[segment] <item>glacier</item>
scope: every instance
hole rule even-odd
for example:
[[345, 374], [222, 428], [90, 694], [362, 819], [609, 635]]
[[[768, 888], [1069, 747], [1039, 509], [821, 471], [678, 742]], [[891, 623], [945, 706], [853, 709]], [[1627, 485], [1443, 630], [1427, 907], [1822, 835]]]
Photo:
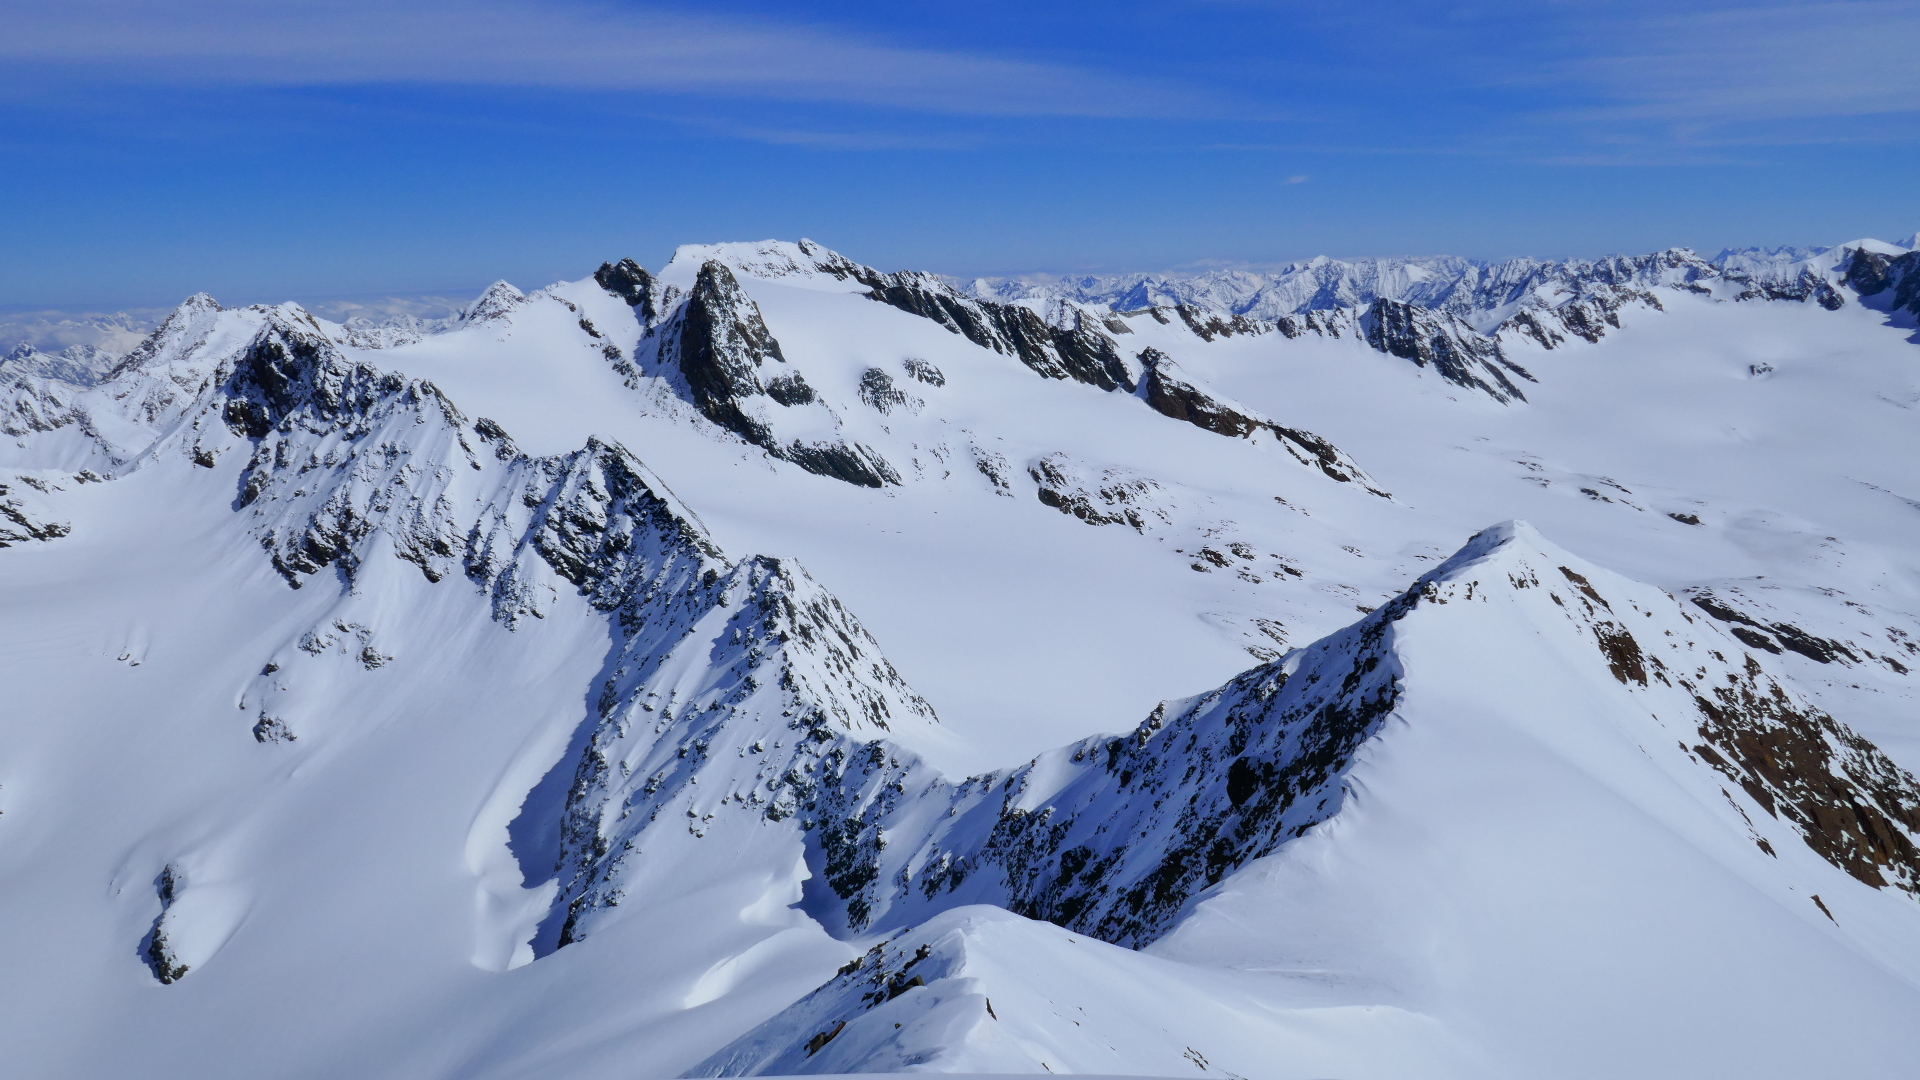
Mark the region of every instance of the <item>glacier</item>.
[[13, 347], [0, 364], [0, 922], [11, 942], [0, 1058], [13, 1075], [717, 1076], [921, 1072], [1263, 1077], [1905, 1076], [1920, 997], [1920, 579], [1913, 413], [1920, 400], [1920, 251], [1882, 242], [1548, 263], [1317, 260], [1277, 274], [991, 283], [878, 270], [810, 241], [687, 245], [656, 273], [628, 259], [533, 292], [499, 281], [453, 316], [332, 322], [295, 303], [234, 308], [195, 295], [135, 342]]

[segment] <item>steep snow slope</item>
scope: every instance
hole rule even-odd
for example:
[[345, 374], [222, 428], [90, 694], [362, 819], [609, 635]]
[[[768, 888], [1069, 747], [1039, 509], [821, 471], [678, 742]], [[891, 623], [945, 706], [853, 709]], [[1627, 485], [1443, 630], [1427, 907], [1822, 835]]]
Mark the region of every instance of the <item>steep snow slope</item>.
[[[56, 492], [74, 534], [9, 553], [7, 778], [9, 913], [22, 978], [8, 980], [13, 1067], [28, 1075], [122, 1072], [160, 1047], [202, 1046], [185, 1067], [201, 1074], [248, 1074], [270, 1055], [295, 1050], [315, 1075], [442, 1072], [486, 1048], [446, 1016], [478, 1008], [506, 1031], [581, 1011], [551, 989], [567, 962], [515, 984], [481, 976], [523, 965], [564, 933], [571, 883], [555, 879], [570, 789], [591, 780], [576, 768], [599, 681], [676, 676], [676, 642], [695, 658], [689, 690], [720, 674], [729, 625], [701, 619], [764, 592], [807, 595], [805, 572], [760, 560], [728, 565], [687, 510], [622, 449], [601, 442], [556, 458], [527, 458], [496, 426], [468, 420], [431, 386], [352, 363], [296, 309], [230, 312], [190, 303], [108, 383], [11, 414], [44, 422], [15, 444], [98, 465], [115, 479]], [[812, 984], [806, 969], [843, 953], [784, 904], [801, 870], [797, 846], [764, 860], [748, 871], [703, 858], [666, 875], [638, 948], [683, 976], [650, 981], [659, 1003], [616, 1034], [696, 1061], [705, 1029], [685, 1016], [702, 971], [757, 945], [776, 971], [733, 998], [770, 994], [770, 1009]], [[801, 644], [778, 649], [767, 672], [783, 689], [766, 708], [818, 707], [818, 723], [889, 732], [910, 745], [932, 713], [894, 677], [857, 623], [831, 605]], [[552, 1055], [545, 1040], [505, 1038], [488, 1067], [511, 1068], [517, 1054]], [[47, 402], [43, 386], [15, 384], [15, 405]], [[680, 1036], [646, 1031], [646, 1016], [675, 1018]], [[180, 992], [146, 1007], [141, 996], [166, 983]], [[254, 1008], [269, 987], [275, 1010]]]
[[[1371, 607], [1485, 521], [1518, 513], [1669, 588], [1759, 574], [1809, 588], [1801, 554], [1852, 543], [1849, 568], [1817, 582], [1877, 611], [1875, 655], [1894, 649], [1887, 627], [1920, 633], [1908, 571], [1873, 571], [1876, 543], [1920, 483], [1905, 462], [1912, 348], [1882, 314], [1855, 302], [1835, 312], [1810, 302], [1726, 302], [1670, 289], [1659, 304], [1622, 308], [1625, 330], [1547, 350], [1525, 337], [1505, 339], [1505, 353], [1536, 376], [1519, 408], [1367, 345], [1364, 334], [1287, 333], [1137, 316], [1108, 331], [1137, 391], [1041, 377], [1013, 351], [978, 346], [948, 324], [866, 299], [862, 278], [885, 278], [812, 245], [734, 245], [686, 250], [652, 287], [690, 289], [703, 262], [725, 255], [785, 359], [832, 414], [819, 431], [874, 452], [904, 479], [871, 495], [766, 458], [723, 429], [701, 423], [694, 403], [665, 376], [640, 374], [630, 390], [601, 353], [610, 344], [657, 372], [659, 352], [625, 302], [590, 281], [561, 287], [493, 325], [386, 354], [503, 421], [524, 441], [553, 453], [596, 431], [618, 436], [695, 500], [728, 547], [798, 555], [876, 627], [907, 675], [973, 745], [998, 747], [947, 765], [970, 772], [1067, 740], [1167, 696], [1160, 669], [1193, 672], [1187, 691], [1224, 679], [1254, 654], [1332, 631], [1357, 604]], [[1241, 414], [1324, 437], [1393, 503], [1326, 480], [1282, 439], [1219, 437], [1232, 423], [1185, 427], [1155, 413], [1185, 409], [1146, 370], [1148, 349], [1173, 376]], [[1853, 610], [1818, 600], [1794, 617], [1818, 622]], [[982, 681], [948, 659], [964, 652], [999, 675]], [[909, 359], [939, 375], [939, 386], [907, 374]], [[880, 398], [861, 383], [874, 370], [888, 379]], [[1817, 437], [1828, 450], [1800, 453], [1793, 441]], [[583, 316], [604, 339], [573, 329]]]
[[[1154, 951], [1186, 961], [1344, 969], [1362, 966], [1421, 991], [1439, 1016], [1480, 1018], [1461, 1026], [1511, 1055], [1520, 1075], [1898, 1074], [1910, 1047], [1916, 954], [1910, 892], [1861, 884], [1889, 878], [1843, 858], [1859, 880], [1816, 858], [1821, 830], [1857, 821], [1843, 797], [1835, 815], [1808, 804], [1801, 825], [1783, 791], [1834, 791], [1822, 782], [1800, 787], [1786, 774], [1847, 755], [1848, 739], [1793, 718], [1792, 696], [1770, 691], [1760, 663], [1661, 592], [1631, 585], [1520, 533], [1452, 572], [1450, 605], [1405, 618], [1395, 634], [1405, 673], [1402, 729], [1383, 737], [1355, 770], [1357, 803], [1327, 828], [1229, 884]], [[1722, 719], [1741, 708], [1766, 736], [1729, 738]], [[1644, 648], [1646, 687], [1620, 639], [1607, 636], [1608, 621]], [[1274, 909], [1296, 915], [1282, 933], [1256, 931]], [[1592, 637], [1560, 631], [1575, 610], [1594, 622]], [[1912, 777], [1900, 779], [1909, 824], [1884, 835], [1911, 834]], [[1759, 1020], [1750, 1039], [1712, 1039]], [[1599, 1030], [1632, 1034], [1601, 1045], [1589, 1041]], [[1863, 765], [1840, 767], [1852, 776], [1887, 775]], [[1494, 681], [1510, 691], [1491, 701], [1482, 688]], [[1860, 1043], [1826, 1037], [1839, 1029], [1862, 1035]]]
[[[496, 323], [379, 354], [380, 361], [430, 378], [477, 415], [495, 418], [529, 449], [555, 453], [595, 431], [618, 439], [659, 471], [675, 491], [698, 492], [697, 508], [725, 548], [799, 557], [877, 629], [909, 680], [938, 702], [949, 727], [967, 737], [944, 764], [963, 773], [1004, 763], [1144, 711], [1172, 689], [1198, 689], [1246, 666], [1248, 644], [1267, 651], [1284, 647], [1252, 620], [1282, 623], [1245, 599], [1294, 580], [1280, 565], [1311, 574], [1320, 560], [1353, 561], [1336, 543], [1282, 558], [1270, 538], [1321, 527], [1295, 507], [1340, 506], [1340, 515], [1393, 516], [1394, 504], [1353, 484], [1338, 482], [1271, 433], [1235, 440], [1158, 415], [1136, 398], [1042, 377], [1012, 357], [978, 346], [933, 322], [861, 297], [740, 277], [786, 358], [818, 396], [784, 432], [870, 448], [906, 482], [872, 491], [768, 457], [704, 417], [655, 358], [660, 334], [645, 340], [626, 303], [588, 280], [527, 302]], [[1336, 626], [1360, 596], [1342, 580], [1336, 593], [1302, 591], [1296, 602]], [[862, 379], [877, 369], [910, 401], [883, 412], [862, 400]], [[1076, 502], [1109, 517], [1115, 504], [1134, 506], [1142, 524], [1089, 525], [1070, 510]], [[609, 342], [642, 367], [630, 389], [602, 351]], [[1066, 511], [1040, 503], [1035, 472], [1050, 475]], [[1164, 671], [1191, 671], [1185, 685], [1167, 686]], [[908, 359], [920, 362], [935, 385], [907, 373]], [[578, 329], [583, 317], [604, 340]]]
[[[1920, 658], [1912, 540], [1910, 255], [1871, 251], [1815, 269], [1841, 301], [1649, 285], [1594, 336], [1481, 335], [1450, 313], [1372, 305], [1269, 322], [1173, 308], [1126, 314], [1062, 302], [983, 303], [922, 274], [882, 274], [806, 243], [690, 247], [656, 278], [630, 263], [531, 294], [497, 284], [438, 334], [370, 338], [288, 306], [229, 311], [198, 297], [112, 369], [10, 360], [0, 371], [0, 625], [9, 707], [0, 718], [0, 921], [14, 942], [3, 1060], [23, 1075], [106, 1075], [173, 1060], [182, 1075], [604, 1075], [901, 1068], [1320, 1075], [1698, 1074], [1730, 1061], [1745, 1075], [1899, 1075], [1915, 983], [1914, 829], [1912, 668]], [[1569, 556], [1522, 526], [1490, 531], [1409, 591], [1476, 527], [1518, 513], [1646, 587]]]
[[1168, 1075], [1410, 1077], [1496, 1075], [1486, 1055], [1439, 1023], [1373, 986], [1357, 989], [1335, 980], [1185, 964], [1117, 947], [989, 906], [955, 908], [866, 953], [819, 990], [701, 1064], [689, 1076], [861, 1073], [915, 1070], [946, 1072]]
[[[1902, 1020], [1920, 997], [1920, 937], [1912, 899], [1920, 887], [1920, 784], [1841, 726], [1805, 706], [1731, 637], [1666, 593], [1619, 579], [1513, 525], [1490, 530], [1392, 604], [1356, 627], [1141, 728], [1136, 747], [1097, 746], [1008, 777], [994, 842], [967, 855], [965, 814], [937, 834], [976, 878], [1012, 846], [1046, 891], [1018, 906], [1108, 938], [1139, 922], [1099, 915], [1111, 881], [1126, 899], [1129, 865], [1158, 866], [1143, 882], [1168, 892], [1207, 863], [1211, 881], [1247, 853], [1277, 852], [1219, 887], [1151, 953], [1195, 967], [1180, 968], [967, 907], [933, 919], [845, 968], [833, 982], [707, 1062], [706, 1074], [825, 1072], [929, 1066], [956, 1071], [1107, 1070], [1125, 1064], [1173, 1073], [1183, 1058], [1242, 1075], [1529, 1075], [1896, 1073], [1917, 1042]], [[1385, 1039], [1390, 1049], [1350, 1045], [1328, 1056], [1324, 1030], [1361, 1005], [1385, 1006], [1353, 1040]], [[1594, 1030], [1633, 1031], [1632, 1038], [1566, 1055]], [[1843, 1048], [1824, 1034], [1840, 1025], [1861, 1036]], [[1228, 1006], [1260, 1003], [1252, 1027]], [[1154, 987], [1153, 1008], [1130, 997], [1132, 986]], [[911, 826], [888, 824], [897, 847]]]

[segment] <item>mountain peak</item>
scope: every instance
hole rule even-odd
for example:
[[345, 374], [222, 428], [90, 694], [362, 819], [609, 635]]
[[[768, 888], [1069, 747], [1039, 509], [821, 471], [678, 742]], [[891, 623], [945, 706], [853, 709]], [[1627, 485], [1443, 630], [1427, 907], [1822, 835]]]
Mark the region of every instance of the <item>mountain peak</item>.
[[504, 315], [525, 299], [525, 294], [518, 288], [503, 280], [496, 280], [462, 311], [461, 318], [468, 323], [488, 321]]
[[1510, 519], [1485, 528], [1474, 534], [1450, 557], [1424, 577], [1435, 580], [1454, 577], [1467, 572], [1482, 561], [1504, 556], [1517, 557], [1524, 553], [1547, 557], [1568, 556], [1528, 522], [1520, 519]]

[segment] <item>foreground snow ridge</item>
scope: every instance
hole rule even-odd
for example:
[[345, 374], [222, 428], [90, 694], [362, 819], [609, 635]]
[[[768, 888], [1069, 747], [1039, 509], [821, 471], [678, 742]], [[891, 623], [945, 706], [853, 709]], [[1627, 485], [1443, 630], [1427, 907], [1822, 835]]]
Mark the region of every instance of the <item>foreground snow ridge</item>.
[[1920, 1046], [1920, 728], [1913, 359], [1920, 254], [1876, 242], [1706, 261], [1685, 252], [1591, 264], [1303, 266], [1260, 286], [1269, 305], [1317, 280], [1342, 302], [1228, 310], [1184, 295], [1130, 306], [1089, 283], [1040, 296], [867, 267], [807, 241], [686, 247], [656, 276], [628, 259], [533, 293], [500, 281], [455, 318], [405, 329], [333, 325], [292, 304], [231, 310], [195, 295], [128, 353], [10, 354], [0, 365], [0, 919], [19, 955], [1, 980], [0, 1061], [20, 1076], [105, 1076], [174, 1060], [184, 1076], [717, 1076], [920, 1072], [1266, 1077], [1904, 1076]]
[[[1447, 702], [1481, 679], [1524, 679], [1557, 668], [1582, 705], [1526, 718], [1499, 736], [1634, 746], [1642, 758], [1614, 781], [1663, 788], [1684, 805], [1671, 807], [1674, 828], [1702, 829], [1722, 858], [1759, 877], [1806, 872], [1815, 857], [1873, 888], [1920, 892], [1920, 783], [1859, 736], [1798, 700], [1733, 639], [1665, 593], [1611, 575], [1553, 546], [1523, 522], [1488, 528], [1396, 600], [1350, 629], [1246, 675], [1168, 715], [1158, 712], [1129, 738], [1081, 744], [1004, 775], [976, 778], [961, 787], [1003, 791], [999, 802], [958, 800], [963, 811], [991, 804], [992, 814], [937, 815], [932, 839], [888, 860], [875, 855], [873, 879], [899, 883], [893, 902], [929, 909], [908, 895], [917, 878], [928, 899], [948, 890], [1120, 944], [1139, 945], [1232, 871], [1318, 829], [1339, 832], [1342, 806], [1373, 779], [1368, 759], [1396, 753], [1397, 728], [1458, 724]], [[867, 952], [820, 990], [706, 1062], [698, 1076], [885, 1070], [932, 1062], [958, 1070], [1040, 1067], [989, 1006], [969, 957], [990, 945], [1004, 916], [997, 908], [960, 908]], [[1124, 1024], [1055, 1047], [1055, 1059], [1087, 1071], [1153, 1058], [1156, 1039]], [[1473, 641], [1474, 662], [1446, 667], [1421, 662], [1433, 638]], [[997, 865], [988, 885], [965, 892], [963, 879]], [[1134, 1044], [1106, 1059], [1096, 1044], [1117, 1038]], [[1122, 966], [1136, 962], [1090, 947], [1079, 951]], [[1831, 919], [1830, 908], [1809, 890], [1809, 910]], [[966, 821], [978, 815], [985, 838], [966, 838]], [[911, 1004], [890, 1003], [921, 985], [929, 988]], [[1799, 879], [1807, 890], [1822, 888], [1816, 872]]]

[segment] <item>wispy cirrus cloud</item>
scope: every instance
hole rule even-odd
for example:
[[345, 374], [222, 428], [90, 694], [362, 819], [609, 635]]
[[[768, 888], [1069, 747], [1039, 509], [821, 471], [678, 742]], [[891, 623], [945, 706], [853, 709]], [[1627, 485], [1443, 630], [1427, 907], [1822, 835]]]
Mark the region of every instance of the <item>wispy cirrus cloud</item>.
[[705, 94], [778, 100], [826, 102], [981, 116], [1174, 117], [1207, 113], [1217, 106], [1203, 89], [1076, 67], [980, 53], [919, 48], [821, 26], [707, 17], [606, 0], [330, 0], [184, 0], [65, 0], [59, 3], [0, 0], [0, 59], [18, 78], [80, 80], [120, 84], [317, 86], [363, 84], [428, 84]]
[[[1342, 125], [1340, 142], [1317, 135], [1272, 140], [1272, 147], [1357, 154], [1444, 154], [1573, 165], [1734, 164], [1768, 160], [1764, 148], [1920, 141], [1920, 0], [1560, 0], [1471, 0], [1443, 7], [1406, 0], [1333, 8], [1300, 0], [1211, 0], [1215, 5], [1283, 11], [1327, 44], [1311, 60], [1331, 73], [1322, 78], [1367, 96], [1356, 121]], [[1335, 96], [1330, 109], [1355, 109], [1355, 103]]]
[[[1584, 42], [1572, 55], [1524, 69], [1509, 81], [1522, 85], [1555, 85], [1578, 92], [1587, 101], [1550, 111], [1549, 119], [1574, 123], [1595, 132], [1643, 131], [1663, 141], [1726, 146], [1788, 145], [1873, 138], [1875, 132], [1858, 121], [1920, 115], [1920, 4], [1909, 0], [1842, 0], [1838, 2], [1726, 6], [1648, 14], [1642, 11], [1605, 21], [1583, 19], [1575, 29]], [[1644, 141], [1616, 136], [1614, 140], [1628, 144]]]

